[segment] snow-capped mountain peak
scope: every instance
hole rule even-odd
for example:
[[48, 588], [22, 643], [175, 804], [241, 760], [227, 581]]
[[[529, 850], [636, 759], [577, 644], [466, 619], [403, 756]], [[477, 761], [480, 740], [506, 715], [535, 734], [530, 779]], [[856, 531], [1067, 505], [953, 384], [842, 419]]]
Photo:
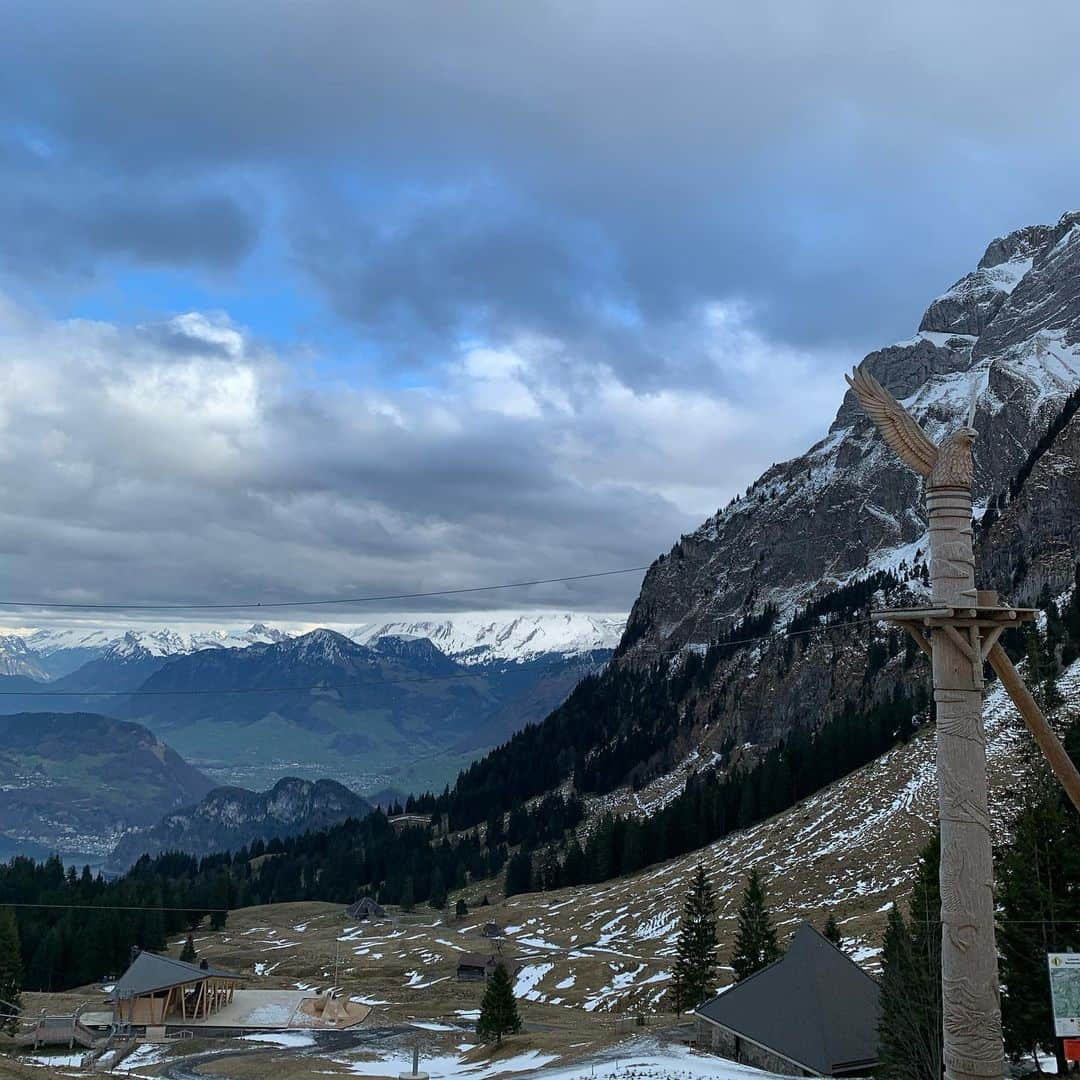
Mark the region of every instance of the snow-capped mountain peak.
[[182, 656], [209, 649], [241, 649], [253, 645], [281, 645], [290, 641], [304, 641], [302, 651], [308, 660], [317, 652], [330, 662], [340, 662], [349, 645], [373, 646], [383, 638], [427, 639], [443, 654], [461, 663], [525, 662], [544, 655], [575, 656], [616, 648], [625, 625], [625, 616], [561, 612], [489, 612], [458, 615], [421, 615], [402, 620], [376, 621], [351, 629], [271, 626], [260, 622], [244, 628], [202, 627], [195, 629], [167, 627], [146, 628], [86, 626], [28, 629], [0, 637], [0, 674], [23, 675], [38, 679], [62, 677], [90, 660], [106, 657], [121, 662]]
[[384, 637], [427, 638], [445, 654], [461, 663], [474, 664], [495, 661], [524, 662], [546, 654], [569, 656], [616, 648], [626, 623], [625, 616], [587, 614], [575, 612], [536, 612], [523, 614], [501, 613], [417, 616], [412, 619], [361, 625], [348, 633], [359, 644], [371, 644]]

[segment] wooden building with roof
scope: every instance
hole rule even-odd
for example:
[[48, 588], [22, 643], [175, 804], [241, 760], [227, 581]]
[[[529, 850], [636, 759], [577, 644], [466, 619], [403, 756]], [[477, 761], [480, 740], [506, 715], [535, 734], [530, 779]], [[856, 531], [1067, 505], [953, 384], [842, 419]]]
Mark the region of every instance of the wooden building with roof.
[[371, 919], [385, 920], [389, 918], [385, 909], [370, 897], [365, 896], [347, 907], [346, 914], [348, 918], [360, 921]]
[[878, 1063], [879, 984], [807, 922], [798, 928], [784, 957], [723, 991], [696, 1008], [698, 1042], [723, 1056], [768, 1072], [797, 1076], [850, 1077], [868, 1075]]
[[205, 961], [198, 965], [141, 950], [110, 992], [116, 1022], [137, 1025], [160, 1025], [205, 1020], [232, 1002], [240, 976], [208, 965]]
[[456, 976], [458, 981], [485, 981], [490, 978], [499, 964], [503, 965], [512, 979], [520, 971], [523, 966], [521, 961], [510, 959], [496, 953], [478, 953], [464, 952], [459, 954]]

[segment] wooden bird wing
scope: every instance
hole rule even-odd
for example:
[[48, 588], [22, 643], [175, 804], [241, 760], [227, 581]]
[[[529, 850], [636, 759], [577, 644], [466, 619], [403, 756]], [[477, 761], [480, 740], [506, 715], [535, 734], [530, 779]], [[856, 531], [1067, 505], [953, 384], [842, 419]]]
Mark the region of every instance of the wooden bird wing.
[[906, 464], [924, 476], [930, 474], [938, 455], [938, 449], [915, 420], [891, 394], [871, 375], [861, 368], [855, 368], [851, 376], [844, 375], [866, 413], [870, 417], [889, 445]]

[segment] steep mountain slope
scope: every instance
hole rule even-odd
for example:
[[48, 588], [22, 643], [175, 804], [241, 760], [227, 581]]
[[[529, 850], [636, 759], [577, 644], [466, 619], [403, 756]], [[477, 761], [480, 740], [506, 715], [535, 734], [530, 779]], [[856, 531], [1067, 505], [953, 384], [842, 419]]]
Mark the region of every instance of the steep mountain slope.
[[1080, 391], [1074, 391], [1049, 431], [1037, 443], [1010, 485], [999, 493], [980, 524], [977, 549], [978, 564], [985, 582], [1007, 594], [1018, 589], [1027, 597], [1038, 597], [1044, 590], [1055, 597], [1071, 584], [1074, 565], [1080, 546]]
[[[448, 798], [437, 803], [462, 828], [492, 812], [572, 782], [586, 795], [645, 785], [657, 776], [713, 766], [726, 773], [752, 766], [770, 748], [795, 738], [804, 746], [839, 721], [876, 735], [847, 763], [853, 766], [881, 749], [881, 720], [895, 716], [897, 736], [923, 708], [924, 681], [912, 676], [916, 652], [897, 632], [868, 624], [871, 606], [918, 603], [926, 596], [925, 531], [920, 480], [895, 460], [847, 392], [827, 437], [798, 459], [773, 467], [746, 492], [653, 563], [614, 659], [600, 677], [584, 682], [552, 716], [471, 767]], [[911, 408], [935, 438], [962, 422], [976, 393], [977, 498], [983, 510], [994, 503], [980, 546], [980, 584], [997, 587], [1016, 601], [1035, 601], [1045, 584], [1053, 595], [1072, 584], [1076, 552], [1076, 449], [1073, 422], [1062, 422], [1080, 377], [1080, 214], [1069, 214], [1055, 226], [1026, 228], [991, 243], [979, 267], [929, 306], [917, 338], [870, 354], [865, 361], [871, 372]], [[1032, 501], [1009, 502], [1022, 489], [1031, 490]], [[1054, 500], [1043, 517], [1036, 497]], [[1061, 426], [1048, 452], [1044, 434]]]
[[112, 848], [121, 833], [133, 825], [152, 824], [167, 811], [197, 801], [213, 787], [212, 782], [142, 726], [94, 714], [29, 713], [0, 717], [0, 829], [9, 840], [52, 850], [104, 855]]
[[329, 826], [350, 817], [361, 818], [373, 809], [371, 804], [335, 781], [323, 779], [316, 782], [291, 777], [280, 780], [269, 792], [255, 792], [233, 787], [214, 788], [196, 805], [168, 813], [153, 827], [128, 833], [120, 840], [106, 864], [109, 871], [121, 873], [144, 854], [155, 855], [163, 851], [179, 851], [198, 856], [220, 851], [234, 851], [257, 840], [267, 841]]
[[[551, 963], [531, 985], [535, 998], [594, 1010], [626, 1013], [656, 1005], [663, 993], [670, 992], [679, 916], [696, 864], [703, 863], [717, 896], [722, 957], [728, 957], [736, 931], [737, 911], [748, 872], [757, 867], [767, 883], [769, 901], [783, 940], [806, 918], [820, 929], [831, 911], [837, 918], [849, 953], [874, 968], [889, 903], [907, 901], [917, 854], [932, 834], [938, 813], [933, 731], [927, 731], [779, 815], [678, 859], [624, 878], [568, 890], [511, 897], [499, 910], [508, 925], [506, 951]], [[1020, 780], [1040, 765], [1030, 737], [1000, 686], [988, 693], [986, 712], [992, 813], [999, 839], [1015, 809], [1012, 797]], [[1062, 721], [1080, 716], [1080, 666], [1077, 662], [1061, 675]], [[727, 968], [720, 982], [731, 980]]]
[[[826, 437], [801, 457], [771, 468], [742, 496], [683, 539], [649, 570], [630, 618], [623, 654], [643, 662], [672, 652], [689, 643], [708, 643], [745, 613], [772, 601], [784, 612], [871, 570], [912, 562], [926, 535], [919, 480], [881, 442], [849, 390]], [[935, 439], [961, 421], [973, 394], [977, 394], [976, 501], [984, 504], [1007, 485], [1080, 378], [1080, 213], [1066, 214], [1056, 226], [1021, 229], [991, 243], [978, 268], [930, 305], [914, 339], [868, 354], [866, 368], [911, 409]]]

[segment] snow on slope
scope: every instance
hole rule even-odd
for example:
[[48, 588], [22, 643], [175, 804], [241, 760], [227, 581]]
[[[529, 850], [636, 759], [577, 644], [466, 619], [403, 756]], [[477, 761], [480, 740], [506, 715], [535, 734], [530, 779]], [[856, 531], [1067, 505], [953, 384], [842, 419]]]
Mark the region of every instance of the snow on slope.
[[38, 655], [29, 648], [25, 640], [17, 635], [0, 635], [0, 676], [23, 676], [45, 680], [48, 676], [39, 666]]
[[360, 644], [369, 644], [385, 636], [427, 637], [445, 654], [462, 663], [473, 664], [495, 660], [524, 661], [543, 655], [576, 655], [599, 649], [615, 649], [625, 627], [626, 617], [617, 615], [594, 615], [575, 612], [552, 613], [546, 612], [522, 614], [489, 612], [447, 616], [418, 616], [411, 620], [364, 624], [350, 631], [348, 635]]
[[[648, 570], [631, 619], [634, 639], [626, 654], [629, 664], [670, 656], [689, 644], [707, 644], [741, 618], [750, 603], [756, 612], [770, 602], [786, 617], [822, 593], [882, 568], [926, 552], [926, 526], [920, 479], [897, 460], [868, 421], [851, 392], [846, 393], [827, 435], [803, 455], [771, 467], [740, 496], [681, 539]], [[1008, 486], [1038, 438], [1080, 382], [1080, 295], [1074, 287], [1080, 265], [1080, 214], [1066, 214], [1056, 225], [1019, 230], [991, 243], [978, 267], [931, 303], [913, 338], [869, 353], [862, 363], [912, 412], [935, 441], [966, 420], [973, 392], [976, 396], [975, 501], [983, 508]]]
[[[562, 954], [570, 961], [605, 955], [613, 964], [610, 982], [591, 988], [586, 1000], [602, 1011], [631, 1008], [648, 1001], [669, 983], [681, 904], [698, 861], [704, 865], [717, 894], [721, 943], [731, 943], [746, 874], [755, 865], [763, 873], [782, 936], [787, 937], [804, 918], [821, 927], [829, 910], [836, 914], [849, 949], [873, 967], [888, 903], [906, 899], [915, 859], [931, 833], [938, 812], [934, 731], [929, 730], [770, 820], [728, 836], [696, 852], [629, 877], [579, 889], [545, 894], [548, 903], [540, 910], [534, 896], [508, 899], [506, 936], [525, 953]], [[992, 810], [999, 840], [1004, 838], [1004, 824], [1013, 816], [1017, 778], [1030, 766], [1032, 741], [1002, 687], [996, 683], [988, 691], [985, 710]], [[1080, 714], [1080, 661], [1064, 671], [1058, 683], [1065, 701], [1063, 716]], [[582, 970], [571, 963], [561, 965], [530, 988], [536, 1000], [550, 1000], [558, 981], [577, 975], [580, 994]], [[607, 797], [590, 805], [590, 816], [608, 811], [641, 812], [635, 795], [624, 791], [622, 799]]]

